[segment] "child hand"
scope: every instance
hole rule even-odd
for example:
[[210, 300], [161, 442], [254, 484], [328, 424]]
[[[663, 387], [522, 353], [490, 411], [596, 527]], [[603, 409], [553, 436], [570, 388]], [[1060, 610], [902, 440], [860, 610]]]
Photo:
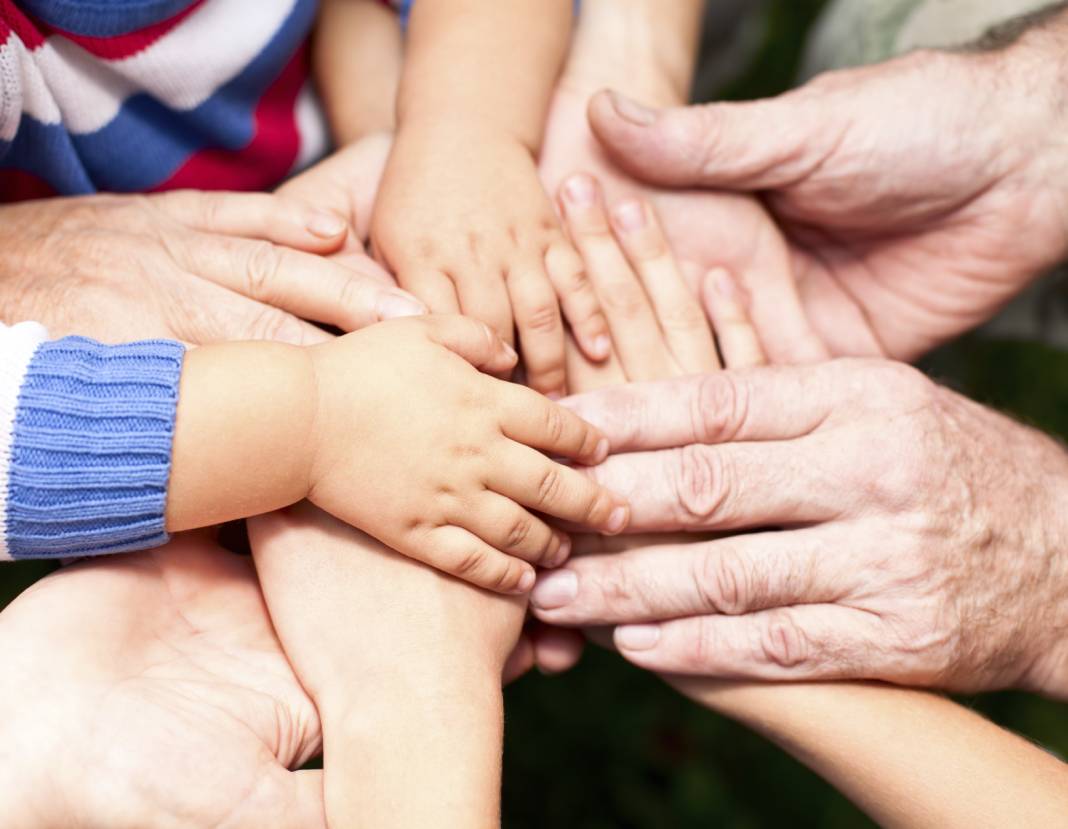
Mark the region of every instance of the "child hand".
[[514, 316], [529, 384], [545, 394], [566, 394], [565, 348], [560, 306], [583, 351], [593, 360], [605, 359], [610, 349], [607, 324], [578, 257], [559, 227], [551, 202], [542, 189], [530, 151], [516, 139], [477, 128], [416, 124], [398, 133], [377, 200], [370, 234], [377, 254], [397, 275], [400, 285], [420, 297], [435, 313], [465, 313], [493, 326], [506, 340], [512, 337]]
[[478, 369], [499, 373], [511, 370], [517, 355], [482, 323], [459, 316], [393, 320], [309, 349], [317, 387], [317, 409], [312, 434], [309, 500], [396, 550], [477, 585], [501, 592], [526, 592], [534, 584], [534, 569], [522, 560], [552, 567], [565, 561], [570, 550], [569, 538], [530, 513], [528, 509], [611, 533], [622, 531], [628, 520], [628, 506], [580, 472], [554, 462], [537, 450], [590, 465], [601, 462], [609, 446], [596, 429], [532, 390], [484, 375]]

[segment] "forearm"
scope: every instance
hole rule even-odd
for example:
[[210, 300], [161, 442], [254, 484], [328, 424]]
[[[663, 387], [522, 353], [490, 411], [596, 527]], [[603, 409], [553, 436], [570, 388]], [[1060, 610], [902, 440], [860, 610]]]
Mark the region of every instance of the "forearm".
[[568, 46], [572, 11], [569, 0], [515, 0], [506, 4], [487, 0], [437, 0], [415, 3], [409, 27], [407, 53], [398, 99], [399, 128], [427, 129], [450, 123], [512, 135], [534, 153], [540, 146], [549, 102]]
[[403, 59], [402, 35], [397, 15], [376, 0], [326, 0], [322, 5], [314, 39], [313, 69], [335, 142], [340, 147], [371, 133], [393, 129], [395, 125], [395, 106]]
[[312, 363], [304, 349], [276, 343], [248, 342], [203, 347], [187, 353], [181, 381], [174, 431], [172, 461], [166, 508], [166, 527], [170, 533], [264, 513], [298, 502], [308, 494], [317, 393]]
[[682, 679], [676, 684], [696, 700], [757, 730], [822, 775], [881, 825], [893, 827], [957, 827], [1025, 825], [1041, 826], [1060, 825], [1068, 811], [1068, 767], [1044, 751], [945, 698], [923, 692], [870, 684], [753, 685]]
[[704, 0], [681, 0], [671, 3], [663, 3], [656, 0], [584, 0], [563, 82], [580, 87], [579, 91], [589, 95], [604, 88], [612, 88], [649, 105], [678, 105], [687, 102], [696, 64]]

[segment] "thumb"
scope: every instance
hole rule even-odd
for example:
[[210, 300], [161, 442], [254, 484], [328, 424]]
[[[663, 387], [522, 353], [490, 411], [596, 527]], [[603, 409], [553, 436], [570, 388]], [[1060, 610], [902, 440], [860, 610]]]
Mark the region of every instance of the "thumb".
[[721, 103], [651, 110], [615, 92], [602, 91], [591, 99], [588, 116], [592, 130], [614, 161], [635, 177], [654, 184], [683, 187], [715, 187], [740, 190], [774, 189], [797, 183], [816, 170], [834, 145], [826, 140], [828, 113], [836, 111], [831, 106], [822, 108], [822, 122], [815, 121], [808, 97], [797, 92], [766, 100], [743, 103]]
[[508, 375], [519, 360], [516, 352], [487, 325], [472, 318], [456, 315], [434, 315], [421, 319], [428, 326], [430, 339], [454, 352], [480, 370], [497, 375]]

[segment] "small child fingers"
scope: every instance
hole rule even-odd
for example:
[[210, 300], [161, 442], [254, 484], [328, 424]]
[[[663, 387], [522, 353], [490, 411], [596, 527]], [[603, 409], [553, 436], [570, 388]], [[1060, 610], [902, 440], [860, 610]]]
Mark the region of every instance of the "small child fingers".
[[455, 353], [482, 371], [497, 374], [506, 374], [516, 366], [517, 353], [486, 324], [473, 318], [456, 315], [440, 315], [421, 318], [419, 322], [431, 340]]
[[566, 374], [565, 335], [557, 298], [548, 279], [540, 265], [530, 262], [516, 267], [508, 276], [508, 287], [529, 385], [537, 391], [548, 395], [562, 397], [567, 393]]
[[742, 289], [729, 271], [723, 268], [716, 268], [706, 274], [701, 287], [705, 304], [714, 326], [716, 338], [726, 369], [735, 369], [765, 365], [767, 358], [747, 309], [747, 301]]
[[530, 389], [517, 385], [508, 385], [500, 389], [501, 425], [504, 435], [512, 440], [556, 456], [569, 458], [586, 465], [599, 464], [606, 458], [609, 450], [609, 442], [597, 428], [589, 424], [572, 412]]
[[438, 569], [481, 588], [500, 593], [519, 594], [529, 592], [536, 578], [534, 569], [530, 564], [509, 556], [492, 547], [466, 529], [454, 526], [441, 526], [430, 531], [422, 542], [422, 553], [416, 557]]
[[491, 274], [474, 270], [452, 274], [462, 313], [490, 325], [504, 341], [514, 346], [515, 338], [512, 305], [505, 279], [498, 273]]
[[514, 502], [495, 493], [485, 492], [471, 508], [464, 511], [464, 527], [492, 546], [504, 553], [544, 567], [555, 567], [565, 562], [570, 554], [571, 544], [569, 536], [561, 531], [552, 529], [548, 525]]
[[486, 483], [494, 491], [531, 509], [585, 527], [611, 534], [620, 533], [629, 522], [630, 510], [626, 501], [598, 484], [590, 477], [576, 470], [555, 462], [526, 446], [513, 444], [504, 451]]
[[562, 240], [550, 246], [545, 255], [546, 269], [560, 302], [561, 309], [583, 353], [590, 359], [598, 362], [607, 359], [611, 355], [612, 344], [607, 321], [592, 285], [587, 275], [581, 258], [571, 245]]
[[398, 280], [402, 288], [409, 291], [425, 303], [433, 314], [460, 314], [460, 306], [456, 287], [451, 279], [443, 272], [433, 269], [408, 269], [400, 268], [398, 272]]
[[682, 371], [687, 374], [702, 373], [719, 368], [711, 327], [698, 299], [687, 284], [676, 260], [671, 251], [655, 212], [647, 202], [636, 199], [628, 199], [615, 206], [611, 213], [613, 230], [631, 265], [638, 274], [649, 298], [666, 340]]

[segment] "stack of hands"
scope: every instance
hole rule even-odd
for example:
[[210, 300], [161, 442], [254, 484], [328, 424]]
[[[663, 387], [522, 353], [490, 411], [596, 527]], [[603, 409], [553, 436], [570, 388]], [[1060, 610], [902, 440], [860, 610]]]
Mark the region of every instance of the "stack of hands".
[[[891, 717], [899, 698], [872, 689], [758, 686], [739, 681], [864, 680], [970, 692], [1011, 686], [1067, 698], [1068, 454], [1051, 439], [936, 384], [904, 363], [986, 320], [1068, 250], [1061, 111], [1031, 89], [1058, 89], [1065, 20], [993, 52], [920, 53], [879, 66], [831, 74], [771, 101], [681, 108], [687, 65], [631, 77], [633, 97], [599, 91], [614, 56], [593, 57], [602, 6], [590, 1], [556, 91], [513, 77], [504, 99], [449, 102], [486, 118], [451, 118], [418, 82], [439, 65], [433, 2], [414, 22], [395, 137], [376, 128], [267, 196], [200, 192], [54, 199], [3, 208], [4, 313], [108, 341], [167, 336], [197, 346], [185, 359], [166, 526], [176, 532], [248, 516], [253, 560], [226, 552], [204, 531], [185, 532], [158, 550], [73, 564], [36, 584], [0, 614], [1, 694], [15, 716], [2, 721], [3, 797], [11, 826], [165, 826], [488, 825], [497, 820], [502, 677], [568, 668], [579, 656], [584, 628], [614, 627], [613, 646], [698, 701], [750, 723], [809, 760], [880, 820], [909, 820], [901, 806], [848, 776], [827, 733], [808, 735], [771, 693], [793, 694], [799, 710]], [[958, 716], [916, 693], [906, 741]], [[1056, 764], [1008, 741], [999, 750], [1053, 780]], [[1068, 806], [1061, 795], [1023, 805], [1040, 821]], [[934, 793], [946, 758], [934, 751], [920, 773]], [[513, 101], [543, 99], [549, 111], [545, 128]], [[528, 31], [552, 64], [565, 46]], [[840, 737], [847, 757], [873, 739], [864, 733]], [[1023, 793], [1033, 779], [1011, 770], [1002, 783]], [[505, 381], [518, 362], [517, 345], [530, 388]], [[941, 826], [974, 818], [943, 803]], [[325, 748], [325, 772], [295, 770]], [[356, 333], [335, 337], [308, 320]]]

